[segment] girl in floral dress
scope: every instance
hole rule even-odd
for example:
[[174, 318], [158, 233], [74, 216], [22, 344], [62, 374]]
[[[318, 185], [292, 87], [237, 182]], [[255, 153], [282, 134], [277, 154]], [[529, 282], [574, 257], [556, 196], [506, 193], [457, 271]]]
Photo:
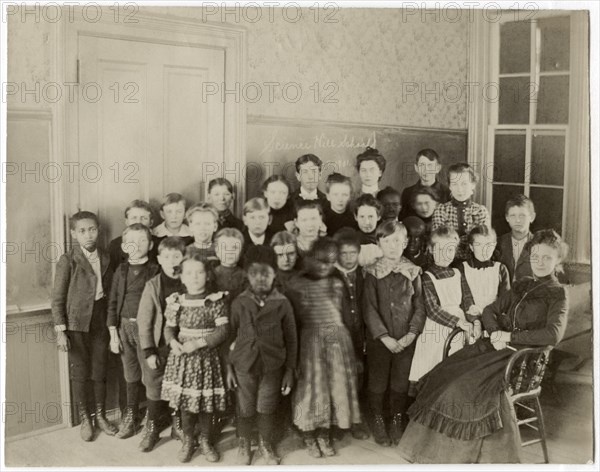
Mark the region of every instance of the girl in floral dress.
[[169, 402], [171, 408], [182, 410], [183, 444], [177, 458], [182, 462], [189, 462], [195, 450], [194, 429], [199, 420], [201, 431], [199, 445], [201, 454], [205, 455], [209, 463], [219, 461], [219, 455], [211, 443], [210, 431], [213, 420], [213, 414], [226, 411], [228, 400], [225, 389], [225, 372], [222, 361], [222, 349], [229, 335], [229, 322], [226, 301], [226, 292], [212, 292], [214, 276], [207, 265], [199, 255], [188, 255], [183, 260], [181, 266], [181, 280], [186, 289], [184, 294], [175, 293], [167, 299], [167, 306], [165, 312], [165, 338], [171, 348], [166, 367], [162, 385], [161, 398]]

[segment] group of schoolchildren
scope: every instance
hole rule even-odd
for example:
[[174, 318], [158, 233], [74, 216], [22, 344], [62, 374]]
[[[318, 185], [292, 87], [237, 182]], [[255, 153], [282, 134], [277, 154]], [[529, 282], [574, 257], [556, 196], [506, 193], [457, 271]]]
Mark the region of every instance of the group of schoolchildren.
[[[485, 207], [471, 201], [477, 180], [473, 169], [464, 162], [447, 168], [449, 187], [437, 178], [442, 166], [436, 152], [426, 148], [416, 155], [415, 168], [420, 180], [400, 193], [392, 187], [378, 189], [387, 161], [376, 149], [368, 148], [356, 158], [361, 188], [354, 191], [350, 177], [335, 172], [326, 178], [326, 195], [317, 188], [323, 162], [313, 154], [302, 155], [295, 163], [300, 188], [293, 193], [285, 177], [274, 175], [263, 182], [262, 197], [246, 201], [240, 221], [231, 211], [234, 195], [232, 183], [220, 177], [209, 182], [207, 202], [188, 206], [181, 194], [169, 193], [160, 208], [161, 224], [153, 228], [152, 207], [137, 199], [125, 209], [125, 230], [109, 245], [108, 255], [97, 244], [99, 223], [96, 214], [81, 210], [70, 218], [71, 235], [76, 244], [58, 261], [52, 306], [59, 350], [68, 351], [73, 399], [79, 410], [82, 439], [91, 442], [97, 430], [128, 439], [140, 430], [139, 403], [144, 388], [147, 401], [146, 422], [139, 450], [149, 453], [160, 440], [160, 431], [172, 423], [171, 437], [183, 441], [177, 459], [188, 463], [197, 449], [210, 463], [220, 460], [215, 444], [220, 418], [234, 407], [239, 446], [237, 464], [251, 464], [253, 437], [258, 430], [257, 448], [267, 464], [281, 463], [276, 451], [277, 423], [282, 419], [299, 434], [312, 458], [336, 455], [332, 440], [333, 429], [349, 429], [353, 437], [364, 440], [371, 433], [378, 445], [397, 445], [407, 423], [409, 388], [443, 359], [444, 340], [456, 326], [463, 331], [463, 341], [471, 343], [482, 335], [481, 318], [482, 310], [519, 278], [530, 273], [526, 243], [532, 236], [528, 227], [535, 217], [533, 202], [521, 194], [506, 203], [506, 218], [512, 230], [497, 241]], [[107, 358], [109, 349], [121, 357], [128, 401], [117, 428], [105, 416]]]

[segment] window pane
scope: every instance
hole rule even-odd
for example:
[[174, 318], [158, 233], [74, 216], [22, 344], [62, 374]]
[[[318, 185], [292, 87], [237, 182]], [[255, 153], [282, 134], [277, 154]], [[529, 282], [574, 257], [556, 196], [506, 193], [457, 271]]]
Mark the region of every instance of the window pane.
[[565, 137], [558, 135], [552, 135], [537, 133], [533, 133], [532, 143], [531, 168], [531, 183], [538, 184], [557, 185], [562, 186], [564, 182]]
[[526, 137], [524, 133], [518, 134], [498, 134], [495, 136], [494, 155], [494, 181], [498, 182], [519, 183], [524, 182]]
[[530, 187], [530, 197], [534, 203], [536, 211], [536, 219], [532, 225], [532, 231], [543, 229], [553, 229], [560, 234], [562, 233], [562, 219], [563, 197], [563, 190], [559, 189]]
[[540, 66], [540, 71], [565, 71], [569, 70], [570, 41], [570, 18], [566, 16], [562, 17], [548, 18], [539, 20], [537, 26], [541, 49]]
[[511, 77], [509, 78], [500, 78], [499, 114], [498, 121], [501, 124], [529, 124], [529, 100], [531, 92], [531, 82], [529, 77]]
[[530, 72], [531, 25], [530, 22], [508, 22], [500, 26], [500, 74]]
[[569, 76], [547, 76], [540, 78], [539, 90], [537, 104], [537, 124], [567, 124], [569, 115]]
[[524, 194], [524, 186], [500, 185], [493, 185], [492, 206], [492, 227], [496, 230], [498, 237], [510, 231], [510, 228], [505, 218], [505, 205], [508, 200], [518, 194]]

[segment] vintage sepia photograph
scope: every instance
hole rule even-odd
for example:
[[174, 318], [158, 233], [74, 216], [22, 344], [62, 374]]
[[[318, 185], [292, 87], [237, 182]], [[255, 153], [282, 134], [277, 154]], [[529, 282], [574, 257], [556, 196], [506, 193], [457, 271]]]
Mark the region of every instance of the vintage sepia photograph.
[[347, 468], [413, 470], [420, 464], [446, 464], [449, 470], [545, 464], [567, 470], [598, 470], [598, 254], [591, 242], [598, 239], [598, 41], [600, 6], [595, 2], [205, 1], [1, 1], [2, 175], [1, 214], [2, 385], [1, 468], [73, 468], [132, 469], [294, 466], [296, 470]]

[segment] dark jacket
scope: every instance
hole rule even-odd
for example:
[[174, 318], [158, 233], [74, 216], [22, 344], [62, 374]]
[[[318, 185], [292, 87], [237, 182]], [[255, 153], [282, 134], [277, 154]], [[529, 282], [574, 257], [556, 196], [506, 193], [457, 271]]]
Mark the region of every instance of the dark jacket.
[[230, 267], [225, 267], [219, 264], [213, 270], [215, 277], [216, 286], [219, 291], [228, 292], [227, 298], [232, 302], [246, 287], [248, 283], [245, 271], [240, 266]]
[[349, 205], [345, 212], [341, 214], [336, 213], [329, 207], [324, 210], [324, 222], [327, 228], [327, 236], [333, 237], [337, 231], [343, 228], [350, 228], [358, 231], [358, 225]]
[[[235, 216], [230, 210], [228, 210], [220, 214], [219, 213], [218, 227], [217, 231], [224, 228], [234, 228], [240, 230], [238, 231], [243, 231], [245, 227], [243, 221]], [[192, 240], [193, 243], [193, 237]]]
[[[511, 233], [506, 233], [499, 238], [497, 248], [498, 246], [498, 255], [496, 259], [507, 267], [510, 277], [511, 283], [524, 277], [533, 277], [530, 261], [530, 254], [527, 245], [522, 251], [517, 262], [515, 263], [513, 255], [512, 240]], [[530, 232], [527, 238], [528, 242], [533, 236]]]
[[[287, 297], [291, 289], [293, 289], [300, 273], [299, 269], [295, 268], [289, 271], [283, 271], [279, 269], [276, 270], [276, 276], [274, 282], [274, 287], [282, 294]], [[295, 265], [298, 266], [298, 263]]]
[[270, 215], [272, 219], [269, 226], [269, 230], [272, 235], [276, 234], [278, 232], [283, 231], [287, 229], [285, 223], [289, 222], [294, 220], [295, 216], [294, 203], [288, 199], [285, 204], [281, 209], [275, 210], [272, 207], [270, 210]]
[[514, 284], [513, 289], [501, 295], [491, 304], [484, 309], [482, 317], [483, 324], [492, 339], [495, 331], [508, 331], [512, 332], [511, 344], [518, 345], [543, 346], [550, 345], [555, 346], [560, 341], [566, 332], [568, 312], [568, 302], [566, 290], [553, 275], [539, 280], [529, 277], [525, 277]]
[[[68, 330], [73, 331], [88, 332], [91, 320], [96, 293], [97, 277], [90, 263], [79, 246], [75, 245], [72, 249], [62, 255], [57, 264], [51, 305], [53, 321], [55, 325], [66, 325]], [[102, 286], [106, 297], [109, 293], [112, 273], [108, 270], [109, 266], [109, 256], [98, 247], [102, 277]]]
[[[414, 191], [424, 187], [419, 178], [419, 180], [413, 185], [403, 189], [401, 196], [401, 203], [402, 209], [399, 218], [401, 220], [409, 216], [417, 216], [411, 205], [412, 196]], [[436, 179], [436, 181], [429, 188], [435, 196], [437, 201], [440, 203], [445, 203], [449, 201], [451, 197], [450, 191], [447, 185]]]
[[378, 339], [386, 334], [397, 340], [410, 332], [418, 335], [422, 332], [426, 317], [422, 297], [421, 279], [418, 275], [412, 281], [400, 273], [393, 272], [384, 277], [378, 278], [371, 274], [365, 275], [363, 298], [363, 312], [366, 325], [372, 339]]
[[362, 305], [364, 285], [364, 279], [361, 268], [357, 267], [355, 271], [355, 285], [354, 289], [355, 295], [352, 295], [352, 291], [347, 278], [339, 269], [335, 269], [333, 275], [341, 280], [343, 284], [342, 309], [342, 315], [343, 321], [350, 333], [356, 353], [359, 359], [364, 355], [365, 341], [365, 326]]
[[[107, 317], [107, 325], [119, 327], [120, 323], [120, 314], [125, 300], [129, 263], [125, 262], [120, 265], [113, 275], [112, 284], [109, 299]], [[158, 263], [149, 260], [146, 274], [148, 276], [145, 283], [161, 271]]]
[[164, 325], [164, 320], [162, 306], [160, 303], [160, 292], [161, 288], [160, 275], [159, 273], [146, 282], [138, 310], [137, 322], [140, 339], [140, 347], [142, 351], [145, 349], [158, 348]]
[[158, 348], [164, 326], [164, 317], [160, 299], [161, 295], [161, 274], [158, 274], [146, 282], [139, 305], [137, 319], [140, 346], [142, 351], [147, 349]]
[[[256, 246], [250, 237], [248, 228], [245, 226], [242, 232], [244, 239], [243, 253], [245, 254], [249, 247]], [[267, 227], [265, 234], [265, 238], [262, 246], [268, 247], [271, 239], [273, 235], [269, 227]]]
[[292, 306], [289, 300], [274, 288], [261, 306], [250, 290], [246, 290], [235, 299], [232, 304], [230, 321], [233, 346], [229, 355], [229, 361], [235, 369], [244, 372], [250, 371], [257, 358], [261, 358], [263, 370], [266, 372], [278, 369], [283, 366], [290, 369], [295, 369], [297, 357], [298, 341], [295, 321]]

